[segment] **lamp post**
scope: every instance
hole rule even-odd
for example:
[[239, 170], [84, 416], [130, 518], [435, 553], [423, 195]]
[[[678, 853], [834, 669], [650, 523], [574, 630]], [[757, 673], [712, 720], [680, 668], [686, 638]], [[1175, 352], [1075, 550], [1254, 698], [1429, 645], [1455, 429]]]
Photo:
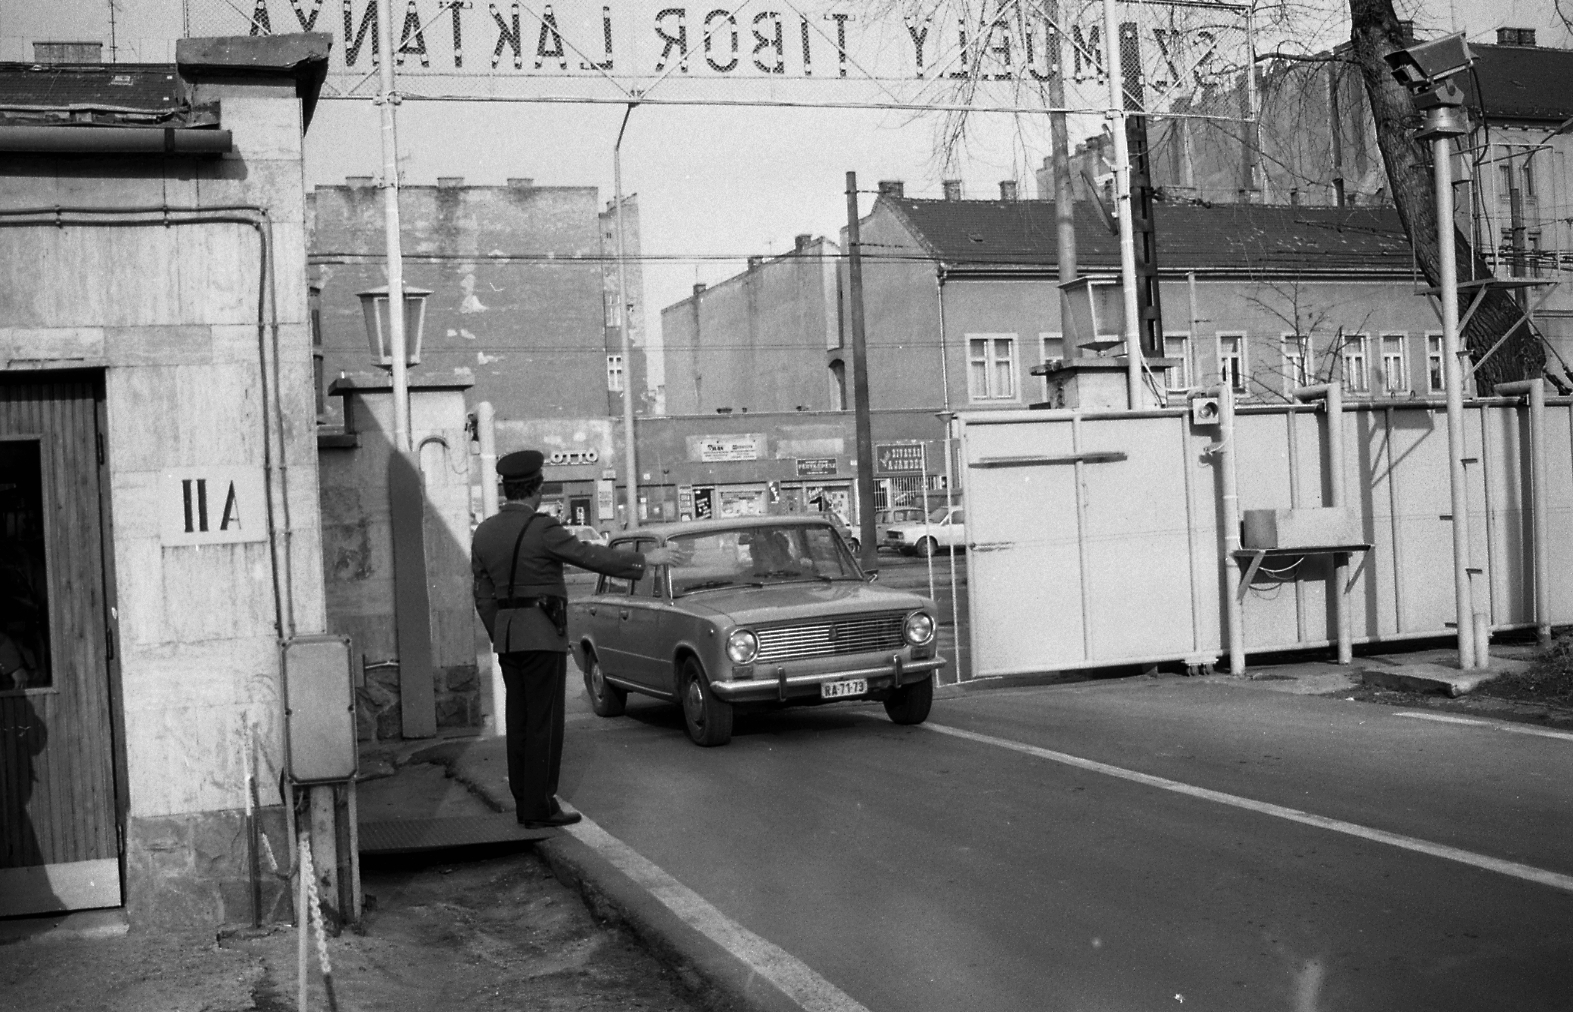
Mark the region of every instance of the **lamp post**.
[[[399, 99], [396, 89], [394, 67], [398, 36], [393, 25], [393, 0], [377, 0], [379, 30], [383, 43], [379, 67], [380, 91], [376, 101], [380, 107], [382, 149], [386, 263], [389, 294], [402, 302], [403, 287], [399, 203], [398, 145], [395, 109]], [[404, 319], [394, 315], [387, 330], [390, 349], [393, 404], [394, 447], [396, 451], [408, 453], [412, 450], [406, 365]]]
[[623, 384], [622, 400], [625, 441], [624, 464], [626, 473], [625, 482], [627, 490], [626, 524], [628, 529], [639, 528], [637, 459], [635, 441], [632, 380], [633, 376], [629, 319], [630, 303], [627, 289], [623, 191], [620, 152], [626, 126], [635, 104], [627, 105], [614, 148], [614, 171], [616, 246], [618, 274], [619, 321]]
[[1465, 458], [1466, 450], [1463, 414], [1463, 357], [1468, 353], [1460, 347], [1454, 233], [1455, 229], [1450, 140], [1468, 132], [1462, 110], [1464, 95], [1450, 79], [1468, 68], [1474, 60], [1462, 33], [1389, 53], [1385, 58], [1395, 78], [1411, 91], [1424, 122], [1415, 139], [1431, 142], [1436, 201], [1439, 274], [1437, 290], [1442, 315], [1455, 599], [1459, 666], [1465, 671], [1488, 665], [1487, 635], [1477, 636], [1473, 602]]

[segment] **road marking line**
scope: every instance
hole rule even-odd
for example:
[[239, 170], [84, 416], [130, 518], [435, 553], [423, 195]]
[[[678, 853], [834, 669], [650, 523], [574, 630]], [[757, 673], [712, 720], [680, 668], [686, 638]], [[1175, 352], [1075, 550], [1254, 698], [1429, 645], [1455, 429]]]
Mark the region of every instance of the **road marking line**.
[[1253, 800], [1026, 744], [933, 723], [918, 726], [947, 735], [1004, 748], [1032, 756], [1162, 789], [1373, 841], [1491, 871], [1573, 893], [1573, 876], [1501, 859], [1274, 804]]
[[1394, 716], [1407, 717], [1442, 722], [1483, 726], [1506, 732], [1524, 734], [1573, 741], [1573, 733], [1558, 731], [1526, 725], [1496, 722], [1487, 720], [1411, 711], [1399, 711]]
[[806, 1012], [869, 1012], [866, 1008], [789, 953], [733, 921], [699, 895], [587, 818], [565, 830], [601, 855], [685, 922], [747, 965], [755, 973], [771, 983]]

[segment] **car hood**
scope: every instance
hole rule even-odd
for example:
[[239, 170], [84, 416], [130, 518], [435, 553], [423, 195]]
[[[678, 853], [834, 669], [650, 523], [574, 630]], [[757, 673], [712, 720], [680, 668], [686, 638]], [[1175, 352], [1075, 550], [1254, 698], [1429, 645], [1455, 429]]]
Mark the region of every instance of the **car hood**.
[[833, 583], [809, 582], [770, 585], [762, 588], [730, 588], [698, 592], [678, 599], [675, 605], [693, 613], [740, 625], [776, 622], [858, 612], [908, 610], [926, 606], [931, 612], [936, 610], [934, 603], [916, 594], [855, 581], [838, 581]]
[[925, 529], [942, 530], [947, 526], [952, 527], [965, 527], [964, 523], [946, 525], [939, 523], [926, 524], [920, 520], [916, 522], [904, 522], [887, 525], [884, 530], [891, 531], [899, 531], [905, 534], [922, 533]]

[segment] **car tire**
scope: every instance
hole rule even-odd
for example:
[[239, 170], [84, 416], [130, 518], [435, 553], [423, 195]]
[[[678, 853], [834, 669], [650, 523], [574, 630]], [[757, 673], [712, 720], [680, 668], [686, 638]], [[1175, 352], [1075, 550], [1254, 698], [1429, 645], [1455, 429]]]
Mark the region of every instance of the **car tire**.
[[854, 537], [849, 539], [851, 549], [854, 554], [860, 553], [860, 540]]
[[733, 707], [715, 696], [699, 663], [692, 656], [683, 660], [678, 669], [679, 700], [687, 733], [694, 743], [703, 747], [712, 747], [726, 744], [731, 739], [733, 724]]
[[916, 553], [923, 558], [928, 558], [938, 553], [938, 548], [936, 540], [931, 537], [923, 537], [918, 543], [916, 547]]
[[624, 715], [627, 695], [626, 691], [607, 682], [598, 659], [593, 650], [587, 648], [585, 652], [586, 662], [584, 681], [586, 692], [589, 697], [593, 711], [597, 716], [609, 718]]
[[898, 725], [913, 725], [923, 723], [929, 715], [933, 702], [934, 679], [932, 674], [920, 682], [912, 683], [893, 690], [883, 704], [890, 720]]

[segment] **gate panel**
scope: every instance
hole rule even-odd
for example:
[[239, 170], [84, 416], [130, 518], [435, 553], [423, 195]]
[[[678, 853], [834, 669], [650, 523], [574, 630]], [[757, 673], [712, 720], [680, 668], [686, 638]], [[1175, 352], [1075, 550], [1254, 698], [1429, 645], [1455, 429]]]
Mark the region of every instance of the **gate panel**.
[[97, 419], [102, 393], [100, 377], [74, 375], [0, 378], [0, 575], [0, 669], [0, 871], [0, 916], [117, 905], [121, 902], [111, 721]]
[[1079, 665], [1086, 657], [1075, 471], [1071, 466], [1044, 463], [999, 465], [1006, 458], [1065, 456], [1074, 453], [1070, 421], [1053, 421], [987, 427], [987, 438], [975, 443], [964, 438], [965, 496], [968, 530], [968, 587], [1010, 587], [1009, 593], [990, 594], [988, 607], [971, 606], [974, 675], [1050, 670]]
[[1085, 529], [1091, 649], [1089, 661], [1099, 664], [1141, 660], [1171, 654], [1192, 639], [1193, 629], [1189, 518], [1185, 509], [1184, 419], [1172, 416], [1124, 419], [1091, 419], [1081, 422], [1080, 453], [1120, 452], [1125, 460], [1081, 463], [1086, 520]]

